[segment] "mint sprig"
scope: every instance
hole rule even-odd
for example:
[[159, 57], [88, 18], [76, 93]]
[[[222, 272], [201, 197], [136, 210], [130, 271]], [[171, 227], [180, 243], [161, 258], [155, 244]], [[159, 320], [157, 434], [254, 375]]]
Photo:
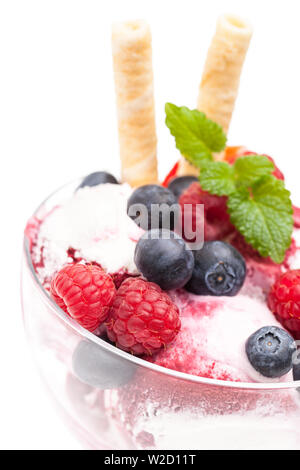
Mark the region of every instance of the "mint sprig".
[[226, 137], [221, 127], [207, 118], [204, 114], [198, 111], [166, 103], [166, 123], [175, 139], [177, 147], [189, 162], [201, 170], [199, 178], [202, 189], [218, 196], [228, 196], [227, 207], [231, 221], [236, 228], [244, 237], [246, 241], [264, 257], [270, 257], [274, 262], [279, 263], [283, 262], [285, 254], [291, 243], [293, 224], [293, 212], [289, 191], [285, 188], [284, 183], [273, 176], [274, 164], [264, 155], [250, 155], [239, 157], [232, 166], [224, 161], [213, 161], [213, 152], [221, 152], [226, 146]]
[[229, 165], [227, 162], [213, 161], [201, 166], [201, 170], [199, 179], [202, 187], [205, 191], [221, 196], [228, 196], [241, 187], [249, 187], [263, 176], [271, 174], [274, 170], [274, 165], [266, 156], [260, 155], [247, 155], [237, 159], [233, 165]]
[[253, 155], [239, 157], [232, 166], [225, 162], [211, 162], [201, 168], [199, 179], [201, 185], [204, 190], [220, 196], [228, 196], [227, 207], [231, 222], [244, 237], [246, 241], [264, 257], [270, 256], [274, 262], [280, 263], [284, 260], [285, 252], [290, 247], [293, 226], [292, 205], [289, 192], [284, 186], [284, 182], [276, 178], [271, 174], [274, 169], [273, 163], [265, 156]]
[[213, 160], [212, 153], [221, 151], [225, 148], [226, 142], [226, 136], [220, 126], [206, 117], [204, 113], [184, 107], [179, 107], [170, 103], [165, 104], [166, 118], [166, 124], [172, 134], [175, 138], [177, 149], [183, 154], [187, 160], [195, 166], [199, 167], [205, 162]]
[[266, 162], [267, 157], [259, 156], [248, 156], [238, 158], [233, 166], [225, 162], [211, 162], [201, 169], [199, 180], [204, 190], [220, 196], [228, 196], [227, 207], [231, 222], [244, 237], [246, 241], [264, 257], [270, 256], [274, 262], [280, 263], [284, 260], [285, 252], [290, 247], [293, 226], [292, 207], [289, 190], [285, 189], [283, 181], [276, 179], [271, 173], [274, 168], [273, 164], [269, 161], [270, 165]]

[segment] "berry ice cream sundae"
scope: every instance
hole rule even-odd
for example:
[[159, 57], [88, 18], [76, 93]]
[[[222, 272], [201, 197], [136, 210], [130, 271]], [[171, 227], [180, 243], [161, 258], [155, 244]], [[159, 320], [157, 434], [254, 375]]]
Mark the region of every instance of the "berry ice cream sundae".
[[[45, 291], [67, 316], [94, 335], [115, 348], [140, 359], [153, 371], [152, 384], [147, 383], [149, 377], [141, 368], [128, 374], [125, 359], [121, 368], [117, 365], [106, 366], [106, 356], [88, 342], [80, 342], [70, 354], [74, 375], [101, 394], [102, 405], [125, 431], [136, 447], [179, 446], [197, 448], [209, 428], [231, 426], [234, 397], [240, 389], [226, 389], [226, 382], [254, 384], [291, 383], [299, 378], [296, 340], [300, 338], [300, 235], [299, 210], [293, 206], [281, 172], [271, 157], [250, 151], [243, 147], [227, 147], [226, 137], [237, 92], [240, 73], [251, 36], [251, 27], [242, 20], [227, 16], [221, 18], [208, 55], [196, 110], [166, 104], [166, 123], [183, 157], [161, 184], [157, 176], [156, 141], [153, 104], [150, 30], [144, 22], [120, 24], [113, 28], [113, 46], [122, 169], [121, 181], [107, 172], [99, 171], [85, 177], [69, 196], [43, 215], [30, 220], [26, 230], [34, 270]], [[236, 411], [238, 415], [248, 411], [248, 426], [256, 433], [255, 410], [272, 409], [272, 417], [260, 434], [268, 428], [277, 429], [277, 418], [283, 409], [295, 419], [300, 413], [297, 399], [283, 394], [279, 400], [250, 392]], [[200, 378], [218, 380], [223, 388], [197, 391], [197, 386], [183, 381], [172, 388], [172, 380], [158, 379], [154, 372], [163, 369]], [[300, 436], [293, 436], [293, 443], [287, 435], [285, 446], [300, 446]], [[189, 420], [189, 431], [179, 429], [185, 426]], [[112, 375], [117, 385], [109, 386]]]

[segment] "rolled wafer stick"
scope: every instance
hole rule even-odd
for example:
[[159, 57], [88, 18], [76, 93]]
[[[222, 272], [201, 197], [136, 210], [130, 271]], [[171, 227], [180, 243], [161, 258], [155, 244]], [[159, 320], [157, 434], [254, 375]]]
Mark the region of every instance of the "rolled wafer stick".
[[[238, 17], [231, 15], [225, 15], [220, 17], [217, 23], [216, 33], [212, 40], [208, 53], [200, 86], [197, 107], [198, 110], [203, 112], [211, 119], [221, 125], [225, 133], [228, 133], [229, 126], [238, 92], [241, 72], [251, 38], [252, 34], [252, 28], [246, 21]], [[192, 166], [182, 157], [179, 172], [180, 175], [191, 174], [198, 174], [199, 170]]]
[[122, 180], [133, 186], [139, 186], [145, 184], [156, 183], [158, 178], [157, 171], [157, 141], [155, 125], [152, 60], [151, 35], [150, 29], [147, 22], [138, 21], [114, 24], [112, 32], [112, 44], [116, 94], [117, 100], [118, 122], [120, 153], [122, 169]]

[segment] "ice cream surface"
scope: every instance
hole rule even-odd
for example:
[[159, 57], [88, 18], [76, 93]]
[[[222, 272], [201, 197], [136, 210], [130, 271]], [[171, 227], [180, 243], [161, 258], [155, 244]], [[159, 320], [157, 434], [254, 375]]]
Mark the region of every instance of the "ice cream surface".
[[41, 223], [33, 252], [33, 261], [38, 265], [37, 272], [43, 284], [57, 271], [64, 265], [74, 259], [83, 259], [87, 262], [93, 262], [98, 264], [109, 273], [116, 273], [122, 271], [133, 273], [137, 272], [133, 259], [135, 246], [143, 231], [127, 216], [127, 200], [132, 191], [129, 185], [102, 184], [97, 186], [82, 188], [75, 192], [72, 196], [50, 212]]
[[[268, 308], [262, 290], [248, 281], [239, 294], [233, 297], [198, 296], [188, 293], [183, 290], [171, 292], [171, 296], [180, 309], [181, 329], [178, 335], [172, 344], [164, 350], [160, 351], [151, 361], [159, 365], [183, 372], [203, 377], [225, 380], [249, 382], [267, 382], [266, 378], [256, 372], [249, 362], [245, 350], [245, 343], [249, 336], [255, 331], [266, 325], [280, 326]], [[280, 378], [280, 380], [292, 380], [291, 376]]]
[[[265, 298], [265, 290], [276, 274], [286, 267], [247, 256], [248, 276], [242, 291], [233, 297], [196, 296], [182, 289], [169, 292], [170, 296], [179, 308], [182, 326], [181, 330], [173, 343], [149, 359], [156, 364], [186, 373], [209, 378], [248, 382], [262, 382], [268, 380], [255, 371], [248, 361], [245, 351], [245, 342], [253, 332], [266, 325], [279, 325], [267, 306]], [[75, 259], [98, 264], [110, 274], [123, 273], [138, 274], [134, 261], [134, 252], [136, 244], [143, 232], [127, 215], [127, 201], [132, 192], [129, 185], [104, 184], [93, 187], [86, 187], [77, 191], [69, 198], [53, 209], [40, 224], [32, 250], [32, 254], [40, 280], [47, 287], [50, 278], [63, 266]], [[286, 263], [294, 268], [299, 266], [300, 241], [299, 230], [295, 230], [296, 245]], [[281, 380], [292, 380], [290, 375]]]

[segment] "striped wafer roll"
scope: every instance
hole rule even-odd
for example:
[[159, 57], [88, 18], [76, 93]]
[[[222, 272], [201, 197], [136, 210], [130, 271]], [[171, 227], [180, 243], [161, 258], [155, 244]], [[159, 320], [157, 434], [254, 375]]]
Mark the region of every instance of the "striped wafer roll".
[[[220, 17], [217, 23], [216, 33], [212, 40], [208, 53], [200, 86], [197, 106], [198, 110], [203, 111], [208, 117], [222, 126], [225, 133], [229, 132], [228, 131], [238, 92], [241, 72], [252, 34], [252, 28], [247, 22], [233, 15], [225, 15]], [[180, 174], [198, 174], [199, 170], [193, 167], [183, 159], [180, 166]]]
[[133, 186], [138, 186], [157, 182], [157, 142], [155, 124], [152, 60], [151, 35], [149, 26], [143, 21], [133, 21], [135, 22], [118, 23], [113, 25], [112, 38], [112, 43], [115, 83], [117, 102], [120, 153], [122, 168], [122, 180], [127, 182]]

